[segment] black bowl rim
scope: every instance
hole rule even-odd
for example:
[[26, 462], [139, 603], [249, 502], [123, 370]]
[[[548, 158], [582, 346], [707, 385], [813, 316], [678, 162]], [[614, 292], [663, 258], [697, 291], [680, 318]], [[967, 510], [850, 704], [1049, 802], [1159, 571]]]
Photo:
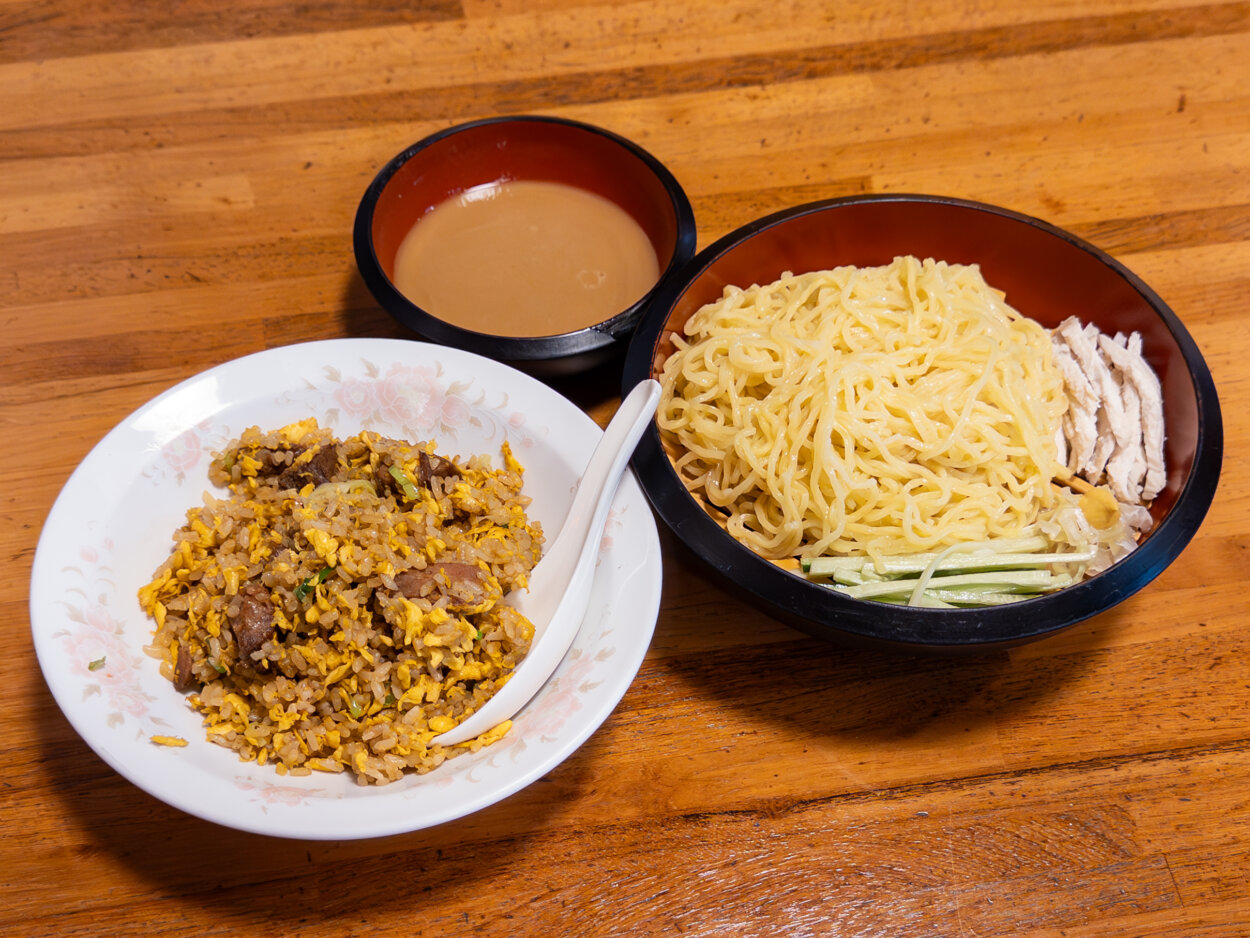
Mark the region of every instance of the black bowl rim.
[[[692, 206], [682, 186], [664, 164], [637, 143], [604, 128], [571, 119], [540, 115], [513, 115], [479, 119], [450, 126], [416, 141], [388, 161], [365, 190], [358, 206], [353, 227], [353, 246], [358, 269], [370, 292], [386, 311], [417, 333], [440, 344], [471, 349], [484, 356], [507, 361], [537, 361], [567, 358], [597, 351], [629, 335], [642, 314], [669, 279], [678, 274], [695, 253], [697, 234]], [[440, 319], [401, 294], [382, 270], [372, 244], [372, 219], [379, 197], [390, 179], [417, 153], [451, 136], [486, 125], [521, 122], [547, 123], [574, 128], [603, 137], [633, 154], [657, 177], [669, 198], [675, 214], [676, 238], [672, 256], [652, 288], [633, 305], [601, 323], [572, 332], [548, 336], [526, 337], [502, 336], [465, 329]]]
[[1212, 374], [1194, 340], [1168, 305], [1134, 273], [1096, 246], [1044, 220], [983, 202], [939, 195], [892, 193], [840, 197], [792, 206], [741, 226], [699, 252], [657, 296], [633, 335], [623, 366], [623, 394], [650, 375], [654, 349], [669, 312], [696, 277], [730, 248], [792, 218], [843, 206], [868, 203], [919, 202], [949, 205], [1002, 216], [1040, 229], [1094, 256], [1125, 280], [1159, 314], [1182, 352], [1195, 392], [1198, 422], [1194, 463], [1173, 507], [1140, 547], [1126, 559], [1090, 579], [1046, 597], [985, 609], [912, 609], [845, 597], [763, 560], [731, 537], [687, 494], [662, 449], [657, 424], [651, 423], [633, 456], [633, 467], [655, 511], [681, 541], [747, 599], [804, 632], [830, 640], [919, 651], [989, 650], [1040, 639], [1110, 609], [1146, 586], [1180, 554], [1198, 529], [1215, 496], [1222, 462], [1223, 432], [1220, 406]]

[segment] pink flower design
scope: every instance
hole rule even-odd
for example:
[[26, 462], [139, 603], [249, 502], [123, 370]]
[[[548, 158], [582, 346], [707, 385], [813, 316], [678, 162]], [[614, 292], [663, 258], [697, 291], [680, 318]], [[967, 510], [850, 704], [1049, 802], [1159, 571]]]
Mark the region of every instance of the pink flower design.
[[435, 426], [445, 406], [446, 396], [428, 369], [406, 367], [396, 364], [390, 370], [386, 376], [375, 384], [379, 412], [384, 419], [398, 423], [403, 426], [426, 430]]
[[536, 442], [536, 438], [529, 428], [526, 415], [520, 412], [515, 412], [508, 416], [507, 422], [515, 437], [517, 445], [523, 448], [532, 448]]
[[602, 555], [612, 550], [614, 542], [612, 534], [613, 530], [622, 526], [623, 522], [619, 512], [615, 509], [610, 509], [607, 516], [604, 529], [604, 533], [601, 539], [599, 549], [600, 554], [596, 561], [596, 565], [602, 562]]
[[128, 680], [123, 681], [118, 676], [106, 683], [104, 689], [112, 707], [140, 719], [146, 718], [148, 714], [148, 698], [140, 692], [136, 684]]
[[[105, 709], [115, 714], [125, 713], [140, 719], [147, 718], [149, 710], [149, 699], [140, 689], [124, 648], [103, 648], [99, 644], [83, 645], [72, 651], [72, 672], [90, 681], [84, 688], [84, 697], [97, 693], [101, 694], [105, 702]], [[97, 671], [91, 671], [89, 665], [94, 661], [101, 662]]]
[[131, 654], [120, 623], [112, 617], [103, 605], [93, 604], [84, 608], [70, 607], [71, 617], [83, 624], [75, 631], [67, 631], [59, 635], [72, 674], [87, 682], [84, 691], [86, 695], [101, 694], [117, 720], [123, 712], [142, 719], [148, 715], [149, 698], [141, 691], [136, 669], [139, 665]]
[[593, 667], [593, 660], [584, 655], [572, 661], [568, 669], [551, 686], [551, 690], [539, 700], [540, 706], [528, 713], [524, 729], [527, 733], [534, 732], [543, 737], [554, 738], [570, 717], [582, 708], [579, 698], [579, 688]]
[[514, 438], [514, 448], [528, 448], [535, 444], [535, 433], [526, 426], [526, 415], [519, 413], [504, 414], [502, 405], [492, 407], [465, 394], [474, 384], [473, 379], [448, 381], [440, 365], [408, 365], [393, 362], [386, 370], [366, 361], [365, 377], [341, 377], [336, 369], [328, 369], [330, 380], [335, 386], [329, 394], [335, 406], [328, 414], [341, 412], [363, 423], [394, 424], [410, 439], [426, 441], [437, 438], [441, 432], [457, 433], [468, 426], [488, 431], [506, 430]]
[[[104, 683], [111, 672], [130, 672], [131, 666], [128, 647], [117, 624], [102, 607], [92, 606], [80, 614], [86, 627], [74, 632], [67, 632], [61, 636], [63, 644], [72, 663], [74, 674]], [[103, 664], [94, 671], [90, 668], [91, 663], [103, 660]]]
[[375, 382], [358, 380], [353, 378], [346, 381], [338, 387], [334, 393], [334, 398], [345, 413], [355, 416], [367, 415], [372, 411], [376, 404], [374, 389]]
[[87, 625], [97, 632], [115, 635], [120, 635], [123, 630], [121, 624], [111, 616], [104, 606], [96, 604], [89, 605], [83, 614], [83, 618]]
[[[70, 654], [74, 673], [79, 676], [102, 682], [112, 673], [130, 670], [128, 659], [128, 648], [119, 636], [107, 634], [80, 632], [65, 637], [64, 644]], [[103, 662], [93, 671], [89, 665], [95, 662]]]
[[161, 454], [167, 465], [177, 473], [182, 473], [194, 468], [199, 461], [203, 450], [202, 440], [194, 427], [184, 432], [162, 447]]
[[311, 797], [321, 794], [321, 789], [304, 789], [291, 786], [268, 784], [257, 784], [246, 778], [236, 777], [235, 786], [243, 790], [256, 792], [264, 804], [279, 804], [291, 806], [301, 806]]
[[469, 422], [471, 418], [471, 409], [462, 397], [455, 396], [447, 396], [442, 403], [440, 422], [443, 426], [452, 428], [462, 426]]

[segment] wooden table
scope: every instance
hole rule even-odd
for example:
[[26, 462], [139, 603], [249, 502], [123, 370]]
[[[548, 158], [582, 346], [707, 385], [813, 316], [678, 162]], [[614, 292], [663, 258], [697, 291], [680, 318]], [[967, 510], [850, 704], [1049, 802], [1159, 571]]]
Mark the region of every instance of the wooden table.
[[[925, 2], [582, 2], [578, 0], [435, 0], [411, 6], [353, 0], [165, 4], [0, 0], [0, 420], [6, 452], [0, 476], [2, 807], [0, 933], [18, 936], [263, 934], [1040, 936], [1250, 935], [1250, 655], [1246, 646], [1250, 492], [1250, 4], [1144, 0]], [[248, 352], [314, 338], [409, 335], [377, 308], [355, 271], [349, 233], [359, 195], [385, 159], [423, 135], [462, 120], [525, 111], [592, 121], [640, 142], [668, 164], [693, 200], [702, 244], [759, 215], [797, 202], [864, 192], [933, 192], [994, 202], [1067, 227], [1124, 261], [1170, 302], [1202, 348], [1221, 393], [1227, 441], [1222, 483], [1206, 523], [1183, 555], [1140, 595], [1052, 640], [975, 659], [917, 659], [821, 646], [732, 599], [679, 543], [664, 536], [665, 592], [654, 640], [641, 671], [615, 713], [573, 757], [514, 797], [454, 824], [388, 839], [315, 844], [251, 836], [182, 815], [122, 780], [77, 737], [52, 700], [34, 659], [26, 599], [36, 538], [61, 485], [97, 440], [133, 409], [183, 378]], [[615, 375], [559, 388], [604, 423], [618, 399]]]

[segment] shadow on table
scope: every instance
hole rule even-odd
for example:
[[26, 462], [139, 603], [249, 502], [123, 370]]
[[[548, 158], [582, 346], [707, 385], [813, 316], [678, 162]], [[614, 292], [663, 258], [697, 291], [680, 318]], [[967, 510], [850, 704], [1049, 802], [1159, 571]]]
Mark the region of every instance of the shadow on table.
[[[1049, 703], [1083, 674], [1123, 619], [1117, 609], [1016, 652], [1000, 649], [979, 654], [919, 655], [832, 645], [786, 626], [724, 589], [691, 553], [662, 531], [665, 554], [665, 597], [652, 651], [662, 659], [663, 670], [700, 699], [709, 697], [741, 712], [745, 724], [784, 728], [785, 736], [853, 740], [863, 746], [908, 739], [939, 748], [954, 736], [992, 729], [1024, 711], [1044, 714]], [[699, 628], [708, 630], [702, 642], [690, 633]]]
[[[84, 876], [95, 883], [102, 876], [116, 888], [175, 902], [154, 903], [144, 914], [144, 928], [155, 931], [165, 918], [171, 933], [182, 933], [194, 923], [210, 922], [223, 933], [290, 935], [338, 921], [353, 935], [370, 920], [401, 908], [416, 912], [423, 902], [448, 904], [444, 894], [463, 895], [504, 872], [566, 803], [579, 797], [592, 768], [575, 753], [554, 771], [500, 803], [437, 827], [396, 836], [344, 841], [303, 841], [250, 834], [205, 821], [164, 804], [119, 776], [78, 737], [57, 707], [44, 681], [36, 675], [31, 682], [31, 711], [41, 714], [40, 765], [48, 784], [41, 795], [57, 803], [45, 814], [64, 818], [65, 841], [83, 863]], [[110, 927], [120, 933], [127, 931], [116, 910], [110, 912]]]

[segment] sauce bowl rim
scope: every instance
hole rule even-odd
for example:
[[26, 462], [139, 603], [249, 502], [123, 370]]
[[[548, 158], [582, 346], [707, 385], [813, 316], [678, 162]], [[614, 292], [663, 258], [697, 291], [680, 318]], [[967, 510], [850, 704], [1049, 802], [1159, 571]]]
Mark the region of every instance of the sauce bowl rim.
[[[637, 321], [670, 279], [677, 275], [695, 254], [697, 234], [691, 202], [675, 176], [658, 158], [632, 140], [596, 125], [561, 117], [525, 114], [492, 117], [455, 124], [422, 138], [392, 157], [377, 173], [360, 200], [353, 224], [353, 245], [357, 267], [369, 291], [384, 309], [414, 332], [440, 344], [470, 349], [486, 356], [507, 361], [537, 361], [572, 357], [599, 350], [629, 335]], [[475, 331], [447, 322], [405, 297], [384, 272], [373, 246], [372, 225], [378, 201], [388, 183], [414, 156], [448, 138], [481, 127], [510, 123], [537, 123], [555, 125], [597, 135], [632, 154], [657, 179], [668, 198], [674, 215], [675, 238], [673, 250], [650, 289], [629, 307], [603, 321], [578, 330], [545, 336], [511, 336]]]

